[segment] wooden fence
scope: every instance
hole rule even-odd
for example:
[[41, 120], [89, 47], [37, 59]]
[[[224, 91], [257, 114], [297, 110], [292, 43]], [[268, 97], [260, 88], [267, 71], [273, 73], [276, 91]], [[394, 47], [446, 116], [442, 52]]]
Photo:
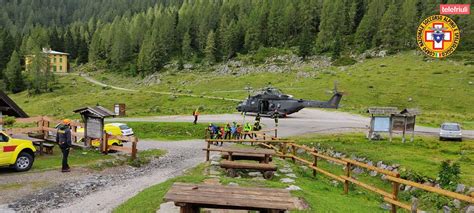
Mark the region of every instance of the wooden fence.
[[[14, 128], [10, 128], [5, 130], [6, 133], [11, 135], [14, 134], [25, 134], [36, 133], [41, 136], [43, 140], [55, 142], [51, 136], [56, 134], [58, 130], [55, 128], [49, 126], [52, 124], [54, 125], [62, 122], [61, 120], [57, 120], [46, 116], [36, 116], [38, 117], [24, 118], [19, 118], [15, 119], [15, 123], [19, 123], [23, 124], [32, 123], [36, 124], [36, 127]], [[136, 158], [138, 138], [131, 136], [117, 136], [106, 134], [104, 134], [104, 141], [101, 146], [101, 150], [103, 153], [107, 153], [111, 150], [131, 153], [132, 160]], [[86, 144], [84, 139], [84, 145], [79, 145], [78, 142], [80, 138], [84, 138], [84, 132], [77, 132], [78, 128], [84, 127], [84, 124], [79, 122], [71, 121], [71, 133], [73, 145], [83, 147], [90, 147], [90, 144]], [[112, 139], [116, 139], [125, 142], [132, 142], [132, 147], [109, 146], [107, 141]]]
[[[398, 207], [415, 212], [421, 212], [421, 210], [416, 209], [416, 207], [402, 202], [398, 200], [398, 196], [400, 185], [401, 184], [421, 189], [430, 192], [445, 196], [462, 201], [474, 204], [474, 197], [450, 191], [435, 187], [425, 185], [400, 178], [400, 174], [399, 173], [369, 165], [361, 162], [346, 158], [335, 158], [322, 153], [319, 153], [317, 149], [298, 144], [290, 140], [206, 140], [209, 149], [210, 143], [217, 142], [254, 142], [268, 148], [275, 149], [278, 156], [284, 159], [288, 158], [292, 160], [294, 163], [299, 162], [307, 166], [313, 170], [313, 177], [320, 173], [344, 184], [344, 192], [346, 195], [349, 191], [349, 184], [351, 183], [383, 196], [384, 201], [391, 204], [391, 212], [396, 212]], [[377, 172], [386, 176], [386, 180], [390, 181], [392, 186], [391, 192], [386, 191], [365, 183], [350, 176], [354, 166]], [[321, 160], [330, 161], [345, 167], [344, 175], [337, 175], [323, 169], [318, 166], [318, 161]], [[313, 159], [310, 160], [297, 155], [298, 149], [303, 150], [302, 154], [304, 153]]]

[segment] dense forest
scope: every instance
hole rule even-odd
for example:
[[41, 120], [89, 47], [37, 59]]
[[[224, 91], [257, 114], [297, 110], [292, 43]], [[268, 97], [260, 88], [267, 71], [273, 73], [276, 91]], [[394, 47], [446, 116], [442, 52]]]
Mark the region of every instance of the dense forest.
[[[146, 75], [158, 71], [172, 60], [202, 62], [210, 64], [230, 59], [238, 53], [250, 53], [262, 47], [271, 47], [284, 48], [295, 47], [300, 55], [304, 57], [315, 54], [328, 54], [334, 58], [351, 53], [361, 53], [367, 50], [377, 48], [395, 52], [416, 47], [416, 28], [421, 21], [428, 16], [439, 13], [439, 3], [470, 3], [471, 0], [288, 0], [85, 0], [0, 0], [0, 72], [4, 88], [13, 92], [18, 92], [28, 88], [37, 93], [48, 90], [48, 85], [54, 80], [48, 72], [42, 72], [42, 57], [35, 57], [33, 69], [27, 73], [29, 78], [25, 79], [22, 71], [24, 55], [39, 53], [41, 47], [50, 47], [55, 50], [70, 53], [70, 60], [77, 64], [100, 61], [112, 70], [131, 75]], [[462, 30], [460, 49], [470, 50], [474, 49], [474, 15], [469, 15], [452, 16]]]

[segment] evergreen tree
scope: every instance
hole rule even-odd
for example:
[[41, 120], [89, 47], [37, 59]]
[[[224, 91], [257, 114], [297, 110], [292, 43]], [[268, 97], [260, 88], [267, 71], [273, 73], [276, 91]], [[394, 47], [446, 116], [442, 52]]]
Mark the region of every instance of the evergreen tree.
[[398, 37], [398, 33], [399, 33], [401, 29], [400, 20], [398, 13], [399, 9], [397, 1], [392, 1], [381, 20], [380, 25], [380, 29], [377, 33], [374, 39], [374, 46], [379, 47], [377, 46], [381, 46], [384, 48], [388, 48], [388, 50], [392, 52], [400, 48], [401, 39]]
[[216, 41], [215, 34], [212, 30], [208, 35], [206, 44], [205, 53], [206, 60], [211, 64], [215, 63], [216, 61], [216, 52], [217, 50], [216, 45]]
[[39, 49], [35, 49], [32, 53], [33, 57], [32, 56], [31, 62], [28, 67], [28, 72], [30, 75], [29, 88], [28, 86], [29, 93], [34, 94], [39, 94], [45, 92], [51, 91], [50, 83], [54, 81], [54, 77], [51, 73], [50, 68], [49, 57], [45, 54]]
[[130, 38], [127, 31], [124, 28], [121, 24], [118, 24], [113, 27], [113, 30], [114, 34], [110, 53], [110, 57], [111, 65], [116, 68], [120, 68], [120, 66], [127, 63], [131, 59], [131, 55]]
[[309, 27], [305, 27], [302, 32], [299, 39], [299, 52], [298, 50], [299, 56], [303, 57], [303, 61], [307, 56], [311, 55], [312, 47], [313, 47], [312, 43], [313, 39], [312, 40], [310, 29]]
[[182, 50], [181, 48], [183, 58], [187, 60], [191, 58], [193, 55], [193, 50], [191, 44], [191, 37], [188, 32], [186, 32], [183, 38], [182, 43]]
[[360, 23], [356, 32], [355, 37], [355, 44], [357, 45], [357, 49], [362, 52], [372, 47], [373, 39], [376, 34], [379, 26], [378, 22], [382, 17], [385, 11], [385, 7], [386, 1], [384, 0], [373, 0], [369, 5], [368, 9], [367, 14], [365, 14]]
[[365, 5], [364, 4], [364, 0], [353, 0], [350, 7], [349, 12], [349, 25], [351, 33], [355, 33], [359, 24], [362, 19], [363, 18]]
[[13, 39], [7, 31], [0, 27], [0, 75], [0, 79], [4, 78], [3, 77], [3, 71], [7, 65], [10, 59], [10, 55], [11, 55], [14, 49], [14, 44]]
[[406, 0], [403, 2], [402, 9], [402, 14], [403, 26], [399, 36], [401, 37], [402, 45], [405, 47], [412, 48], [416, 47], [416, 31], [418, 26], [422, 20], [421, 20], [419, 12], [417, 8], [417, 4], [418, 5], [420, 0]]
[[25, 85], [24, 78], [22, 74], [21, 66], [20, 61], [20, 57], [16, 50], [12, 54], [11, 58], [7, 65], [7, 67], [5, 71], [5, 77], [7, 84], [7, 89], [12, 92], [15, 93], [21, 92], [25, 89]]

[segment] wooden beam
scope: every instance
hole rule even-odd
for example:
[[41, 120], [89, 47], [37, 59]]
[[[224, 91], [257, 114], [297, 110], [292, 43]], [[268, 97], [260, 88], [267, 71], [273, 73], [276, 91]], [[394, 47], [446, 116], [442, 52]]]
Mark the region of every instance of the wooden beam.
[[465, 195], [457, 193], [442, 189], [430, 186], [429, 186], [414, 182], [395, 177], [387, 176], [386, 178], [391, 181], [407, 185], [421, 189], [431, 192], [446, 196], [463, 201], [471, 203], [474, 203], [474, 197], [472, 197]]

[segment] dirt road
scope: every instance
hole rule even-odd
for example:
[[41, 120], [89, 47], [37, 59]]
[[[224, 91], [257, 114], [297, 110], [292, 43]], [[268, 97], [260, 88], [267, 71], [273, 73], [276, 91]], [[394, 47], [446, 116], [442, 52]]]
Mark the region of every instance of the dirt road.
[[[369, 123], [369, 118], [358, 115], [337, 111], [333, 111], [313, 109], [304, 109], [299, 112], [291, 115], [287, 118], [279, 119], [278, 136], [283, 137], [321, 132], [326, 133], [357, 131], [367, 131]], [[193, 116], [157, 116], [155, 117], [131, 118], [118, 118], [108, 120], [121, 122], [134, 121], [163, 122], [193, 122]], [[210, 115], [201, 115], [199, 118], [199, 122], [208, 123], [212, 122], [217, 123], [224, 123], [236, 121], [243, 122], [244, 120], [241, 114], [236, 113], [234, 114]], [[425, 127], [421, 126], [416, 126], [415, 130], [416, 134], [427, 134], [437, 136], [439, 132], [438, 128]], [[275, 125], [273, 118], [262, 118], [262, 123], [268, 128], [273, 128]], [[474, 130], [464, 130], [462, 135], [466, 138], [474, 138]], [[246, 116], [247, 121], [253, 122], [254, 118], [253, 116]]]

